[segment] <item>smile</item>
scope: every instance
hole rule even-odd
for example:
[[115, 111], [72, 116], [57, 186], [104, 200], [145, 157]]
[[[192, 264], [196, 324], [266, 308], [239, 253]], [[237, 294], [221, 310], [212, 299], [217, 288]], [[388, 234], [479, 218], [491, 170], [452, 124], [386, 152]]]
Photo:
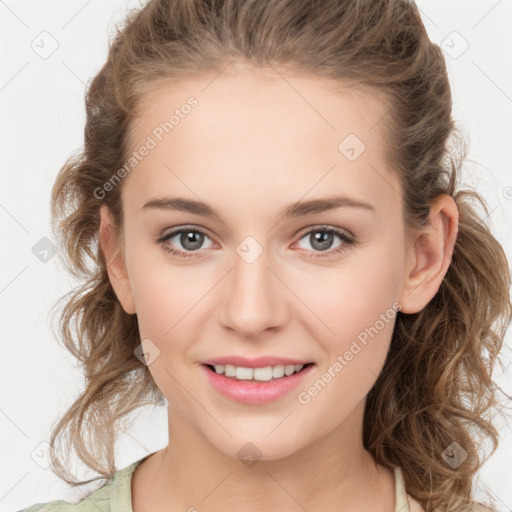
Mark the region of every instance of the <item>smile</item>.
[[313, 363], [309, 363], [306, 365], [299, 364], [295, 365], [279, 365], [253, 368], [243, 367], [244, 366], [224, 365], [207, 365], [216, 373], [220, 375], [238, 380], [272, 381], [271, 380], [290, 376], [301, 371], [306, 366]]
[[304, 365], [281, 365], [251, 368], [231, 365], [219, 365], [201, 364], [200, 366], [210, 385], [223, 397], [236, 402], [249, 405], [260, 405], [269, 403], [285, 397], [295, 388], [299, 386], [312, 371], [316, 365], [312, 362]]

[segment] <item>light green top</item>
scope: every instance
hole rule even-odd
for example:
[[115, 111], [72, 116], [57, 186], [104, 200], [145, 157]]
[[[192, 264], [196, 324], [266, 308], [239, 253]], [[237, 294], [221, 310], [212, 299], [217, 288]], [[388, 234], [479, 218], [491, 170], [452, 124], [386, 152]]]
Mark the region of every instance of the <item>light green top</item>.
[[[39, 503], [17, 512], [133, 512], [131, 497], [131, 477], [136, 467], [152, 454], [150, 454], [126, 467], [114, 473], [113, 477], [101, 487], [76, 503], [72, 503], [61, 500], [57, 500], [45, 503]], [[400, 467], [394, 467], [395, 481], [395, 493], [396, 503], [395, 512], [422, 512], [421, 508], [405, 491], [403, 476]]]

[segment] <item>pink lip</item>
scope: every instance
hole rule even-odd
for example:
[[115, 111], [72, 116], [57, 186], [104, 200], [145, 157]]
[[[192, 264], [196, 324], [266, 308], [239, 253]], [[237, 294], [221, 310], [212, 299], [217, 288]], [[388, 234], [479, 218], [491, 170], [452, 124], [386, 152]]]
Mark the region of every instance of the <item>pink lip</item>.
[[313, 364], [290, 376], [284, 377], [269, 381], [261, 381], [239, 380], [226, 377], [213, 371], [206, 364], [199, 365], [205, 373], [209, 381], [216, 390], [225, 397], [240, 403], [254, 405], [265, 404], [276, 400], [288, 393], [299, 385], [310, 372], [314, 366]]
[[255, 358], [248, 358], [241, 356], [226, 356], [203, 361], [203, 364], [213, 365], [225, 365], [229, 364], [235, 366], [250, 368], [264, 367], [268, 366], [285, 365], [293, 365], [300, 364], [304, 365], [313, 361], [284, 358], [269, 356], [263, 356]]

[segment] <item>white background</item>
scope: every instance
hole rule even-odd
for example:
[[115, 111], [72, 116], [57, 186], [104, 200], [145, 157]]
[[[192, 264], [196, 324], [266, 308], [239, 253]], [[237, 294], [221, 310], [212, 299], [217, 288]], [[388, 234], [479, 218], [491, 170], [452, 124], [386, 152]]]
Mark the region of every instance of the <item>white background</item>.
[[[86, 85], [105, 61], [109, 36], [128, 8], [138, 6], [138, 1], [94, 0], [39, 1], [0, 0], [0, 27], [2, 54], [0, 70], [0, 114], [1, 151], [0, 224], [1, 230], [0, 303], [3, 354], [1, 365], [0, 426], [2, 448], [0, 484], [0, 512], [15, 511], [37, 502], [83, 497], [85, 490], [70, 489], [49, 470], [39, 466], [32, 457], [34, 451], [42, 453], [52, 425], [71, 403], [83, 385], [83, 379], [70, 355], [63, 351], [51, 334], [48, 314], [50, 306], [73, 285], [56, 256], [44, 264], [32, 252], [32, 247], [44, 236], [51, 238], [49, 223], [49, 197], [55, 176], [67, 157], [82, 145], [85, 118], [84, 97]], [[420, 0], [418, 4], [431, 39], [445, 49], [454, 100], [454, 116], [470, 138], [469, 160], [465, 167], [465, 180], [484, 194], [492, 212], [489, 219], [494, 233], [512, 261], [512, 180], [510, 151], [512, 147], [512, 70], [510, 54], [512, 47], [512, 0]], [[500, 424], [501, 445], [475, 478], [479, 496], [493, 495], [498, 511], [512, 511], [512, 428]], [[119, 469], [167, 444], [166, 407], [141, 410], [134, 429], [127, 434], [117, 448]], [[43, 59], [31, 48], [45, 37], [45, 48], [51, 48], [51, 36], [59, 46], [52, 55]], [[512, 395], [511, 376], [503, 375], [498, 367], [495, 377], [508, 395]], [[504, 358], [511, 372], [511, 331], [507, 334]]]

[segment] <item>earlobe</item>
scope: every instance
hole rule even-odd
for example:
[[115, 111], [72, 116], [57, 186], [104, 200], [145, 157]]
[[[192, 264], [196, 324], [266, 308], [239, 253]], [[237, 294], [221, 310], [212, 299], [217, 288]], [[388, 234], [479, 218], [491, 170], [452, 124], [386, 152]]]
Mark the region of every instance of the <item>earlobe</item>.
[[412, 262], [412, 268], [406, 277], [399, 300], [402, 305], [401, 312], [410, 314], [420, 312], [436, 294], [450, 265], [458, 231], [458, 209], [455, 201], [450, 195], [442, 194], [431, 200], [429, 220], [425, 227], [419, 233], [409, 254]]
[[131, 287], [125, 262], [116, 234], [114, 223], [111, 214], [106, 205], [101, 205], [100, 210], [100, 218], [99, 241], [100, 246], [105, 258], [110, 282], [114, 290], [117, 297], [126, 313], [131, 314], [136, 313]]

